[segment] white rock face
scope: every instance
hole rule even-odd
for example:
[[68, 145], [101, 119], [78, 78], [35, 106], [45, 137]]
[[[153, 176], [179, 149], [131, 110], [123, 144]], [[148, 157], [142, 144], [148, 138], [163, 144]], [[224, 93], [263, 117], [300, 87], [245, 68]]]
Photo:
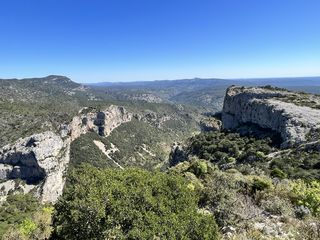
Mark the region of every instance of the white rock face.
[[126, 109], [122, 107], [112, 105], [104, 111], [100, 113], [104, 118], [102, 123], [103, 129], [100, 129], [105, 132], [103, 132], [105, 136], [108, 136], [112, 131], [114, 129], [118, 127], [123, 123], [128, 122], [132, 120], [132, 114], [126, 111]]
[[[0, 200], [3, 200], [9, 191], [14, 191], [19, 188], [27, 192], [36, 189], [39, 196], [43, 202], [56, 202], [59, 196], [62, 194], [65, 182], [65, 177], [70, 159], [70, 143], [83, 134], [87, 133], [90, 129], [104, 136], [108, 136], [111, 131], [125, 122], [131, 121], [133, 115], [128, 112], [122, 107], [112, 105], [103, 111], [97, 113], [91, 112], [74, 117], [70, 124], [61, 126], [60, 135], [49, 131], [18, 140], [13, 144], [8, 145], [0, 149], [0, 180], [5, 181], [0, 184], [0, 188], [5, 188], [0, 194]], [[20, 179], [25, 180], [26, 184], [17, 186], [14, 183], [14, 179]]]
[[16, 180], [8, 180], [4, 182], [1, 182], [0, 185], [0, 204], [4, 201], [6, 200], [6, 196], [12, 191], [14, 192], [17, 188], [19, 188], [19, 192], [28, 193], [32, 190], [38, 187], [36, 186], [38, 185], [31, 185], [33, 184], [27, 185], [29, 184], [23, 185], [17, 185], [15, 181]]
[[59, 156], [55, 159], [55, 166], [54, 171], [51, 171], [47, 172], [46, 178], [41, 188], [42, 191], [40, 192], [42, 201], [45, 202], [55, 202], [57, 201], [59, 196], [62, 195], [63, 190], [65, 183], [65, 177], [67, 169], [70, 159], [70, 142], [71, 141], [67, 140], [64, 145], [64, 147], [60, 152]]
[[298, 93], [292, 93], [287, 91], [262, 88], [246, 88], [233, 86], [227, 89], [222, 115], [223, 128], [228, 129], [233, 129], [245, 123], [254, 123], [264, 128], [271, 129], [281, 134], [283, 141], [283, 147], [301, 143], [307, 141], [306, 136], [312, 131], [314, 131], [320, 127], [320, 109], [317, 109], [305, 106], [300, 106], [296, 104], [288, 102], [289, 97], [297, 97]]
[[9, 178], [11, 171], [12, 173], [13, 167], [13, 166], [5, 164], [0, 164], [0, 180], [4, 180]]
[[42, 197], [43, 201], [47, 201], [54, 202], [62, 192], [61, 183], [64, 179], [58, 174], [62, 171], [61, 166], [66, 161], [65, 156], [61, 154], [65, 145], [60, 136], [52, 132], [45, 132], [40, 134], [36, 134], [26, 138], [20, 139], [13, 145], [8, 145], [0, 149], [0, 174], [3, 180], [8, 179], [24, 179], [28, 185], [43, 185], [39, 193]]
[[133, 114], [128, 112], [124, 107], [112, 105], [104, 110], [96, 113], [91, 112], [86, 114], [82, 114], [79, 116], [74, 117], [72, 123], [71, 121], [70, 127], [71, 137], [72, 141], [77, 138], [82, 134], [84, 134], [90, 130], [92, 130], [99, 134], [103, 136], [108, 136], [114, 129], [118, 127], [123, 123], [128, 122], [132, 120]]

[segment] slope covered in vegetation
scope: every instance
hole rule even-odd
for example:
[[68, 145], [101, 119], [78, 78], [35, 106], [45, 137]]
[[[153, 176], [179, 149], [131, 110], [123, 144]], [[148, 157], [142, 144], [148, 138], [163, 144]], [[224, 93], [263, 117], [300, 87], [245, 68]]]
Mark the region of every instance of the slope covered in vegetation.
[[195, 190], [189, 186], [187, 181], [179, 175], [134, 169], [118, 170], [100, 170], [84, 165], [71, 174], [64, 195], [56, 205], [56, 212], [54, 218], [54, 239], [180, 239], [218, 239], [219, 233], [212, 215], [203, 213], [198, 210], [199, 196]]

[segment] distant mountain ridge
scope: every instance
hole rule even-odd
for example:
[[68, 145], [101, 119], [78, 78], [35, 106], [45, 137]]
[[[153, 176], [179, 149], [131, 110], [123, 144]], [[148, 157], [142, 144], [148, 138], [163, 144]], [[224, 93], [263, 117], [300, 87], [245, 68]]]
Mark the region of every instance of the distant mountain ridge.
[[298, 77], [296, 78], [268, 78], [246, 79], [218, 79], [220, 78], [204, 79], [197, 78], [191, 79], [169, 80], [141, 81], [133, 82], [107, 82], [87, 84], [88, 87], [107, 95], [110, 99], [125, 100], [131, 100], [129, 101], [140, 100], [150, 101], [156, 98], [158, 102], [166, 102], [178, 104], [186, 104], [195, 106], [203, 111], [214, 112], [222, 110], [222, 104], [226, 89], [231, 85], [250, 86], [262, 86], [271, 85], [277, 87], [286, 88], [295, 91], [302, 91], [315, 94], [320, 94], [320, 77]]
[[274, 85], [293, 86], [320, 86], [320, 76], [315, 76], [313, 77], [292, 77], [258, 78], [245, 78], [233, 79], [211, 78], [201, 78], [185, 79], [163, 80], [142, 81], [138, 81], [110, 82], [85, 83], [85, 85], [96, 86], [112, 87], [129, 86], [133, 87], [144, 86], [150, 86], [154, 85], [161, 86], [165, 86], [179, 84], [201, 84], [199, 83], [205, 84], [216, 85], [223, 84], [221, 85], [230, 84], [239, 85], [254, 84], [254, 85], [258, 84], [262, 85], [267, 84], [271, 85], [276, 84]]
[[10, 101], [21, 102], [33, 102], [38, 101], [47, 102], [51, 99], [55, 100], [59, 96], [64, 98], [84, 91], [86, 87], [80, 84], [73, 81], [69, 78], [64, 76], [54, 75], [49, 75], [49, 76], [41, 78], [10, 79], [0, 79], [0, 102]]
[[82, 85], [92, 86], [109, 87], [141, 87], [141, 86], [153, 88], [156, 86], [159, 87], [171, 86], [180, 85], [180, 86], [192, 84], [196, 86], [201, 85], [248, 85], [246, 84], [255, 85], [265, 85], [288, 86], [320, 86], [320, 76], [306, 77], [284, 77], [262, 78], [238, 78], [234, 79], [214, 78], [202, 78], [184, 79], [162, 80], [140, 81], [132, 81], [110, 82], [83, 83], [78, 83], [73, 81], [69, 78], [65, 76], [59, 75], [49, 75], [45, 77], [29, 78], [20, 78], [22, 79], [14, 78], [8, 79], [0, 78], [0, 83], [2, 84], [8, 81], [14, 81], [33, 82], [33, 83], [37, 82], [41, 83], [50, 81], [54, 82], [67, 83], [72, 83], [79, 86]]

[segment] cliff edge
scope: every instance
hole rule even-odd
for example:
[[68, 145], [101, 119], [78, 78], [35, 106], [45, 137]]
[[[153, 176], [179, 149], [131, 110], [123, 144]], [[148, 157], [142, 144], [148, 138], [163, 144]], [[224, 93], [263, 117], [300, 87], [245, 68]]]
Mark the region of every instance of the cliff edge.
[[28, 137], [18, 139], [15, 143], [7, 145], [0, 149], [0, 202], [4, 200], [8, 194], [15, 192], [23, 192], [25, 193], [32, 192], [39, 196], [42, 202], [56, 202], [58, 198], [63, 192], [67, 170], [70, 159], [70, 146], [71, 142], [77, 139], [80, 135], [85, 134], [89, 131], [93, 131], [103, 136], [109, 135], [111, 131], [118, 127], [123, 123], [131, 121], [133, 113], [128, 113], [126, 109], [120, 106], [111, 105], [102, 111], [90, 111], [90, 109], [83, 109], [85, 113], [79, 113], [79, 116], [75, 116], [69, 124], [62, 125], [59, 132], [48, 131], [38, 134], [34, 134]]
[[282, 141], [282, 147], [287, 147], [300, 144], [309, 141], [318, 140], [320, 127], [320, 96], [303, 93], [297, 93], [288, 91], [284, 89], [269, 87], [244, 87], [232, 86], [227, 89], [222, 112], [223, 129], [235, 129], [245, 124], [255, 124], [263, 128], [275, 131], [281, 135]]

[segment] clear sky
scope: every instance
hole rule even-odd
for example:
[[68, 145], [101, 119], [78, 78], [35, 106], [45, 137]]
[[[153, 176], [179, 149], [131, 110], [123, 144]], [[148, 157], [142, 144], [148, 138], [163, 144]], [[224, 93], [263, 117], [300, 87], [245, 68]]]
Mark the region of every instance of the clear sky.
[[257, 77], [320, 76], [320, 0], [85, 0], [2, 0], [0, 4], [0, 78], [44, 76], [51, 74], [66, 75], [79, 82], [122, 81], [190, 78], [199, 77], [238, 78]]

